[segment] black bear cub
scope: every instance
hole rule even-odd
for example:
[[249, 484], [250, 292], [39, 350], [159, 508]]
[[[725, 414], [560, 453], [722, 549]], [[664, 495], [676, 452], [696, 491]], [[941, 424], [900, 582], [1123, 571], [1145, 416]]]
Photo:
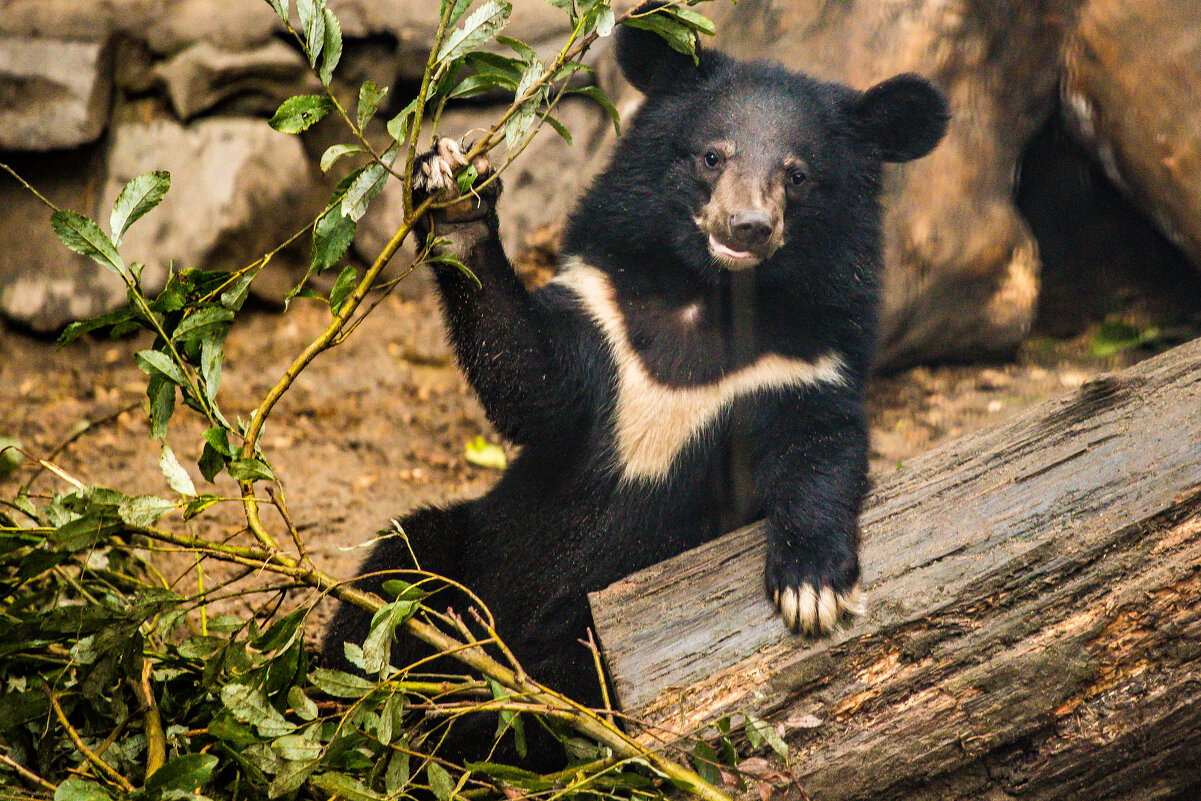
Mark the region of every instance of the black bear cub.
[[[586, 704], [600, 704], [600, 687], [585, 640], [592, 621], [585, 594], [758, 518], [767, 521], [766, 593], [792, 631], [820, 634], [857, 609], [857, 520], [866, 484], [868, 438], [862, 402], [876, 335], [881, 216], [878, 200], [883, 163], [911, 160], [930, 152], [944, 134], [947, 117], [942, 95], [920, 76], [899, 75], [862, 92], [810, 78], [767, 63], [740, 61], [703, 49], [696, 64], [647, 31], [622, 27], [617, 34], [617, 59], [628, 80], [646, 95], [604, 172], [595, 179], [566, 224], [560, 273], [538, 291], [528, 292], [514, 273], [497, 235], [497, 183], [430, 219], [436, 236], [471, 269], [483, 287], [451, 265], [433, 267], [457, 357], [499, 433], [522, 448], [494, 488], [478, 499], [413, 512], [400, 523], [406, 536], [384, 539], [364, 563], [356, 586], [379, 593], [384, 571], [413, 568], [410, 546], [422, 569], [450, 577], [471, 588], [492, 611], [502, 637], [531, 677]], [[457, 195], [452, 172], [464, 163], [460, 146], [445, 138], [419, 164], [416, 186], [443, 199]], [[362, 643], [370, 616], [343, 604], [331, 624], [324, 646], [326, 664], [346, 666], [343, 641]], [[392, 656], [398, 667], [428, 653], [420, 644], [401, 636]], [[429, 601], [465, 613], [471, 602], [445, 589]]]

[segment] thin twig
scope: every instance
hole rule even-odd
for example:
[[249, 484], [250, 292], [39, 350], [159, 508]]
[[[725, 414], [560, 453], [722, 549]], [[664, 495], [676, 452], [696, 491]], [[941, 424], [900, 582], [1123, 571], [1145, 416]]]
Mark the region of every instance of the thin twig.
[[0, 762], [11, 768], [28, 781], [41, 787], [51, 792], [55, 792], [58, 788], [40, 776], [34, 773], [2, 753], [0, 753]]
[[56, 717], [65, 730], [75, 746], [89, 763], [108, 779], [119, 786], [127, 793], [132, 793], [136, 788], [122, 775], [87, 748], [77, 731], [71, 725], [53, 693], [47, 686], [45, 691]]
[[494, 623], [490, 623], [484, 619], [476, 607], [472, 607], [470, 611], [474, 618], [481, 626], [485, 628], [490, 636], [495, 642], [498, 648], [504, 655], [518, 677], [523, 678], [527, 675], [515, 656], [499, 636], [494, 627]]
[[405, 159], [405, 167], [402, 182], [403, 189], [402, 193], [403, 210], [406, 220], [415, 219], [415, 210], [411, 208], [412, 198], [412, 177], [425, 105], [437, 58], [437, 54], [441, 49], [454, 5], [447, 3], [440, 17], [438, 27], [430, 49], [419, 90], [414, 107], [414, 122], [409, 132]]
[[590, 650], [599, 684], [602, 698], [603, 707], [606, 712], [605, 716], [610, 724], [614, 724], [613, 707], [609, 694], [609, 690], [605, 675], [601, 658], [592, 627], [588, 627], [587, 631], [588, 635], [587, 640], [579, 641]]
[[41, 194], [38, 190], [31, 185], [12, 168], [8, 165], [4, 163], [0, 163], [0, 168], [7, 172], [19, 182], [45, 205], [55, 212], [61, 211], [58, 207]]
[[129, 676], [128, 681], [141, 705], [144, 717], [143, 726], [147, 749], [146, 774], [147, 778], [164, 765], [166, 760], [166, 740], [161, 717], [150, 683], [152, 666], [149, 660], [143, 659], [140, 678]]
[[310, 564], [310, 559], [303, 539], [291, 519], [285, 504], [273, 485], [267, 484], [266, 491], [273, 505], [280, 515], [289, 533], [296, 548], [302, 564]]
[[[47, 462], [52, 461], [72, 444], [85, 434], [92, 430], [115, 420], [122, 414], [132, 411], [140, 406], [141, 401], [137, 401], [94, 419], [85, 419], [81, 425], [77, 426], [76, 430], [51, 451], [45, 458]], [[21, 492], [28, 492], [32, 484], [46, 467], [39, 459], [39, 466], [22, 486]]]

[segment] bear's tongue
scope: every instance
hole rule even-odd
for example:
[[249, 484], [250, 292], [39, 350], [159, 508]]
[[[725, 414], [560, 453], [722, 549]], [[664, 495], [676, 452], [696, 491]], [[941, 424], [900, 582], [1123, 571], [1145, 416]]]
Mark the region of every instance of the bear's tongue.
[[713, 234], [709, 234], [709, 244], [713, 253], [720, 256], [737, 259], [745, 259], [752, 258], [753, 254], [747, 251], [736, 251], [720, 242]]

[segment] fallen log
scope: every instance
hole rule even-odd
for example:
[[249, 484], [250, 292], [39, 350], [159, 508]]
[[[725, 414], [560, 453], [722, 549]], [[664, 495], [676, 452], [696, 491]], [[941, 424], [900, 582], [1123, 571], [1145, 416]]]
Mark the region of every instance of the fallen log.
[[762, 543], [753, 525], [591, 595], [597, 630], [623, 711], [645, 720], [644, 739], [697, 731], [721, 716], [749, 712], [772, 723], [786, 741], [798, 786], [812, 799], [1179, 799], [1201, 798], [1201, 346], [1199, 340], [1085, 385], [1068, 397], [1039, 405], [1000, 425], [913, 459], [877, 480], [863, 516], [866, 613], [830, 639], [812, 640], [786, 634], [761, 593]]

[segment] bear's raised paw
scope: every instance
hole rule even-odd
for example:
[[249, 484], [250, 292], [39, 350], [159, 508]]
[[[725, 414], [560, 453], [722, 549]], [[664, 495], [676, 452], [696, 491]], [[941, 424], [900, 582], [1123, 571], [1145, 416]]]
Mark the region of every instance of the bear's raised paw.
[[[461, 195], [454, 172], [467, 165], [466, 153], [460, 143], [450, 138], [443, 137], [439, 139], [432, 150], [418, 157], [414, 165], [413, 180], [414, 201], [419, 203], [431, 195], [438, 202], [452, 201]], [[472, 203], [457, 204], [446, 210], [451, 219], [479, 217], [480, 213], [488, 210], [499, 191], [498, 181], [494, 182], [465, 198]], [[480, 155], [471, 160], [477, 174], [476, 184], [485, 180], [493, 173], [493, 166], [486, 156]]]

